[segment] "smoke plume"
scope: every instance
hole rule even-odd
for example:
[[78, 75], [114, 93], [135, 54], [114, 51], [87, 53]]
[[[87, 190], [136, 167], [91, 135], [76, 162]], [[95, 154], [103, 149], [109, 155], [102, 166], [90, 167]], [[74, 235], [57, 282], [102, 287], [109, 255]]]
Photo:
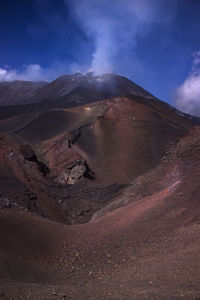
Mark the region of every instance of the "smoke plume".
[[37, 43], [49, 44], [47, 56], [52, 58], [43, 64], [43, 60], [37, 61], [29, 65], [23, 66], [19, 70], [4, 68], [0, 68], [0, 81], [23, 80], [52, 80], [64, 73], [73, 73], [79, 71], [84, 72], [92, 71], [96, 74], [111, 73], [116, 73], [130, 78], [134, 80], [142, 74], [146, 72], [144, 60], [140, 55], [138, 48], [141, 40], [145, 41], [145, 37], [162, 23], [167, 25], [171, 24], [176, 10], [176, 4], [181, 0], [175, 0], [171, 1], [165, 0], [100, 0], [64, 0], [60, 1], [54, 0], [35, 0], [33, 5], [36, 17], [36, 22], [28, 26], [27, 31]]
[[162, 22], [169, 22], [172, 16], [168, 15], [165, 9], [165, 1], [161, 1], [155, 0], [150, 1], [148, 0], [109, 0], [111, 1], [103, 0], [100, 1], [96, 0], [66, 0], [66, 4], [71, 6], [72, 11], [80, 23], [82, 28], [89, 37], [93, 39], [94, 43], [94, 51], [92, 57], [91, 68], [96, 74], [108, 73], [110, 72], [123, 74], [127, 76], [131, 74], [136, 73], [142, 68], [142, 65], [136, 56], [135, 51], [138, 42], [138, 38], [143, 37], [148, 34], [152, 24]]

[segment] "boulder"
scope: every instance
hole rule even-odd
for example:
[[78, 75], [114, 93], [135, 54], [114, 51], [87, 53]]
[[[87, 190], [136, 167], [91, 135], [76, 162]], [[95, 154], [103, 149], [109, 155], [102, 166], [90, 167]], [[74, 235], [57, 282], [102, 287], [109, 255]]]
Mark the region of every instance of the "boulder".
[[87, 170], [87, 168], [85, 162], [81, 162], [80, 164], [75, 166], [76, 167], [73, 167], [70, 173], [69, 178], [67, 183], [70, 184], [75, 184], [80, 178], [84, 176]]

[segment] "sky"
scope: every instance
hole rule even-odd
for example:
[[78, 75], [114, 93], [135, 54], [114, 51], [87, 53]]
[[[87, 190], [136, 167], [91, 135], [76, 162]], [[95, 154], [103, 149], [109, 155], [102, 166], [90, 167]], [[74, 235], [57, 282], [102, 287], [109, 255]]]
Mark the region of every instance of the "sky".
[[199, 36], [200, 24], [200, 0], [195, 0], [63, 0], [0, 0], [0, 81], [25, 80], [52, 80], [63, 74], [79, 72], [87, 72], [92, 70], [95, 74], [116, 73], [127, 77], [147, 90], [157, 97], [177, 107], [182, 110], [193, 114], [200, 115], [200, 40]]

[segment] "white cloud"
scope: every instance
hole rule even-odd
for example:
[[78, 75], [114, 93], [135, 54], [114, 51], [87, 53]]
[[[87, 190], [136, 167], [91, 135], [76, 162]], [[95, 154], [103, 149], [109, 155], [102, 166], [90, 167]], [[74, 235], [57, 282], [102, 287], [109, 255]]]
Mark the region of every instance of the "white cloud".
[[174, 103], [179, 109], [185, 112], [198, 116], [200, 116], [200, 51], [193, 53], [194, 60], [193, 58], [192, 70], [182, 85], [176, 89], [174, 99], [175, 97]]
[[7, 81], [21, 80], [24, 81], [39, 81], [43, 80], [47, 81], [51, 81], [55, 79], [63, 74], [70, 74], [75, 73], [79, 70], [85, 72], [87, 71], [89, 67], [87, 66], [82, 66], [82, 67], [75, 63], [70, 64], [66, 64], [62, 62], [57, 61], [52, 64], [47, 68], [48, 67], [45, 68], [38, 64], [32, 64], [23, 66], [23, 69], [21, 70], [14, 69], [10, 69], [6, 67], [2, 68], [0, 68], [0, 82]]
[[2, 77], [6, 75], [7, 71], [5, 69], [1, 69], [0, 67], [0, 76], [2, 76]]
[[33, 65], [29, 65], [25, 66], [23, 70], [21, 71], [14, 69], [10, 69], [0, 68], [0, 82], [3, 81], [25, 80], [30, 81], [35, 81], [44, 79], [44, 71], [40, 65], [36, 64], [31, 64]]

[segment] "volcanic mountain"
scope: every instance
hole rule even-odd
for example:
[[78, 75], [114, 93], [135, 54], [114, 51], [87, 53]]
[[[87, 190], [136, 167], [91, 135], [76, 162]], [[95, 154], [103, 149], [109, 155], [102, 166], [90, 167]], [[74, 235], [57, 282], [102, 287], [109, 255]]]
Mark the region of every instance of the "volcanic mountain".
[[[85, 75], [79, 74], [65, 75], [50, 83], [28, 84], [35, 89], [18, 99], [13, 107], [15, 97], [7, 99], [7, 105], [1, 106], [0, 135], [0, 219], [1, 224], [0, 247], [1, 290], [0, 295], [4, 299], [134, 299], [196, 299], [200, 298], [199, 243], [200, 215], [199, 211], [200, 139], [199, 119], [180, 112], [150, 94], [127, 79], [113, 74], [95, 76], [90, 73]], [[1, 83], [11, 87], [16, 83]], [[29, 100], [31, 104], [24, 104]]]
[[22, 81], [6, 82], [0, 83], [0, 105], [2, 105], [0, 115], [0, 119], [10, 117], [18, 114], [55, 108], [65, 108], [72, 107], [110, 98], [127, 94], [131, 94], [148, 98], [154, 98], [151, 94], [132, 82], [127, 78], [113, 74], [106, 74], [102, 76], [94, 76], [92, 72], [85, 75], [81, 73], [77, 73], [72, 75], [64, 75], [50, 83], [44, 82], [26, 82]]
[[7, 82], [0, 82], [0, 105], [8, 105], [21, 104], [30, 103], [30, 100], [36, 92], [39, 89], [46, 85], [47, 83], [43, 81], [39, 82], [19, 81], [15, 80], [17, 81]]
[[152, 97], [149, 93], [131, 81], [124, 77], [113, 74], [106, 74], [102, 76], [94, 76], [93, 72], [85, 74], [79, 73], [71, 75], [63, 75], [52, 82], [47, 82], [43, 81], [39, 82], [15, 81], [11, 82], [0, 82], [0, 105], [22, 104], [38, 102], [51, 101], [63, 99], [63, 97], [68, 98], [73, 96], [80, 99], [78, 100], [74, 99], [73, 106], [77, 104], [83, 99], [88, 98], [92, 101], [127, 94], [134, 94], [144, 96]]

